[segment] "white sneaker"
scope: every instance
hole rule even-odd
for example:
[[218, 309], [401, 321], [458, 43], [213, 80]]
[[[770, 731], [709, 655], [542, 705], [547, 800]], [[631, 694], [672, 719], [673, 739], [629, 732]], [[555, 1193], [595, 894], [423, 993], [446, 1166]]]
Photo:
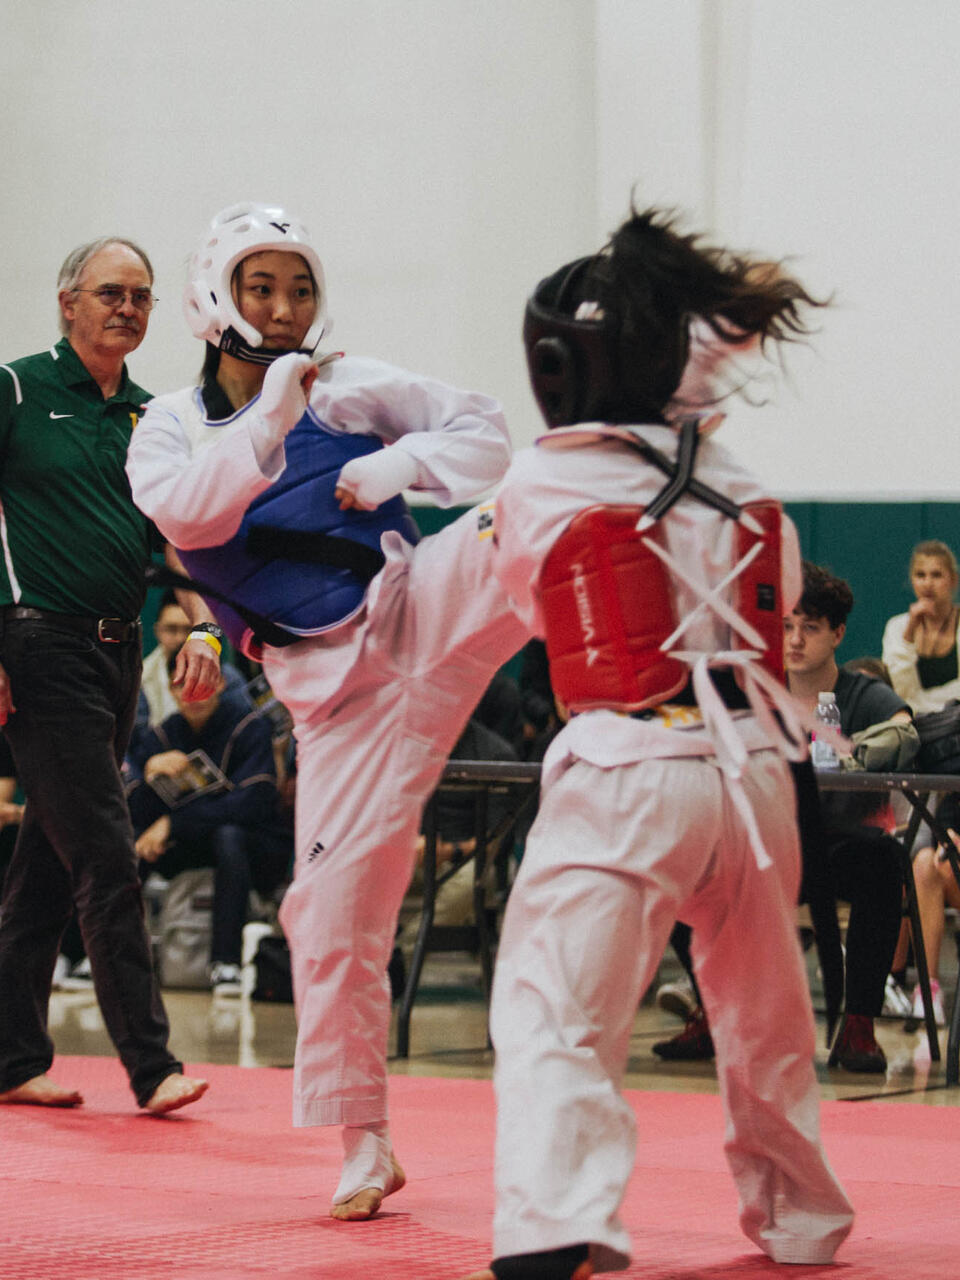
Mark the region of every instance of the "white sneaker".
[[215, 962], [210, 967], [209, 974], [211, 987], [214, 994], [221, 996], [240, 996], [242, 992], [242, 970], [240, 965], [221, 962]]
[[61, 979], [60, 989], [67, 991], [81, 991], [92, 990], [93, 984], [91, 966], [88, 958], [84, 957], [71, 969], [69, 974]]
[[60, 990], [64, 981], [69, 975], [71, 967], [71, 963], [68, 957], [62, 953], [57, 956], [52, 982], [52, 990]]
[[[936, 1025], [941, 1027], [946, 1025], [943, 1002], [939, 982], [935, 979], [930, 979], [931, 998]], [[919, 984], [914, 989], [911, 1013], [911, 1018], [923, 1021], [924, 1017], [924, 1011], [921, 990]]]
[[656, 1006], [675, 1015], [685, 1021], [700, 1007], [689, 976], [685, 975], [675, 982], [663, 984], [658, 988], [655, 999]]
[[904, 1018], [912, 1015], [912, 1001], [910, 993], [894, 978], [892, 974], [888, 974], [885, 986], [884, 1002], [882, 1008], [882, 1014], [886, 1016]]

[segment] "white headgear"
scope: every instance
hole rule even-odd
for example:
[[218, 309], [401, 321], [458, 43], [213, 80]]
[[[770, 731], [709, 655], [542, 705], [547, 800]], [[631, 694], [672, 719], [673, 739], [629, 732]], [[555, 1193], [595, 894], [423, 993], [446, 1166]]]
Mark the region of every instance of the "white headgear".
[[184, 312], [194, 336], [241, 357], [267, 363], [284, 352], [259, 352], [263, 336], [241, 316], [234, 301], [231, 285], [235, 268], [241, 260], [257, 252], [271, 250], [295, 252], [305, 259], [313, 276], [317, 293], [317, 313], [300, 349], [312, 354], [327, 326], [325, 278], [321, 260], [309, 240], [309, 233], [303, 223], [282, 209], [255, 203], [240, 203], [223, 210], [214, 217], [209, 230], [191, 261], [184, 296]]

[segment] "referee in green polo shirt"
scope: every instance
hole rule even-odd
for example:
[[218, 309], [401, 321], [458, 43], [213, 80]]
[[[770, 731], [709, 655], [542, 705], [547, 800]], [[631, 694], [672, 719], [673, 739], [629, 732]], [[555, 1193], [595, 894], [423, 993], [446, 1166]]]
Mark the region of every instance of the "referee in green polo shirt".
[[[132, 502], [124, 468], [128, 442], [147, 393], [129, 378], [124, 361], [145, 336], [153, 301], [153, 270], [145, 253], [131, 242], [110, 237], [81, 246], [67, 257], [57, 282], [63, 339], [48, 351], [0, 366], [0, 714], [27, 805], [0, 902], [0, 1102], [67, 1107], [83, 1102], [80, 1094], [49, 1079], [54, 1047], [46, 1031], [47, 1009], [60, 938], [75, 907], [104, 1021], [128, 1073], [137, 1104], [158, 1115], [192, 1102], [206, 1090], [206, 1082], [188, 1078], [167, 1047], [169, 1027], [155, 981], [120, 767], [134, 718], [140, 680], [141, 642], [139, 615], [145, 596], [144, 570], [151, 552], [151, 529]], [[198, 597], [181, 600], [200, 633], [185, 645], [176, 674], [188, 699], [208, 697], [219, 679], [217, 633]]]

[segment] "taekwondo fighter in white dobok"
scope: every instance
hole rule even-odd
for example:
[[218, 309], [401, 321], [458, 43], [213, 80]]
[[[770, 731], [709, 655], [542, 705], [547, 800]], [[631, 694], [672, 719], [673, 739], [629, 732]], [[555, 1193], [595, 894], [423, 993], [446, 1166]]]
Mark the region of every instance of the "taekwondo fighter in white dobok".
[[127, 463], [134, 498], [173, 542], [234, 645], [262, 662], [272, 688], [294, 718], [298, 757], [295, 875], [280, 912], [291, 947], [298, 1030], [294, 1083], [294, 1124], [343, 1126], [344, 1166], [331, 1211], [338, 1219], [368, 1219], [405, 1178], [393, 1155], [387, 1126], [386, 1059], [390, 1004], [387, 970], [400, 906], [412, 871], [421, 812], [454, 743], [493, 675], [528, 638], [491, 571], [492, 509], [477, 508], [420, 543], [400, 491], [419, 488], [443, 508], [477, 498], [505, 474], [511, 449], [498, 403], [366, 358], [313, 357], [325, 327], [325, 273], [303, 225], [280, 209], [244, 204], [219, 213], [193, 259], [184, 302], [191, 329], [208, 344], [202, 384], [152, 401], [135, 434]]
[[635, 1156], [634, 1118], [620, 1091], [635, 1010], [655, 971], [677, 917], [693, 925], [695, 966], [713, 1034], [726, 1121], [725, 1151], [738, 1189], [742, 1231], [777, 1262], [827, 1263], [851, 1228], [852, 1211], [821, 1150], [812, 1010], [794, 921], [801, 865], [788, 761], [805, 753], [803, 728], [781, 682], [782, 620], [801, 591], [796, 531], [761, 485], [714, 437], [719, 400], [743, 385], [762, 344], [804, 334], [800, 307], [815, 301], [780, 269], [701, 247], [654, 213], [632, 215], [601, 253], [568, 265], [540, 284], [528, 304], [524, 333], [533, 389], [551, 431], [515, 459], [497, 497], [495, 566], [519, 610], [546, 641], [555, 694], [573, 713], [543, 762], [541, 805], [507, 907], [494, 984], [492, 1019], [498, 1112], [495, 1175], [494, 1263], [471, 1280], [576, 1280], [629, 1266], [630, 1243], [617, 1214]]

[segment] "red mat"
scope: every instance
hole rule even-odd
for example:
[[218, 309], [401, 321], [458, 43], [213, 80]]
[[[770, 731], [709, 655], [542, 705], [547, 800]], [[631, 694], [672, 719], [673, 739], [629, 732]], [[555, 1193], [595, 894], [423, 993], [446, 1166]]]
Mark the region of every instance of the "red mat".
[[[212, 1089], [198, 1104], [161, 1121], [136, 1113], [119, 1064], [107, 1058], [58, 1059], [54, 1078], [84, 1092], [87, 1105], [73, 1112], [0, 1107], [0, 1277], [4, 1280], [337, 1280], [452, 1280], [489, 1259], [493, 1098], [488, 1082], [398, 1077], [391, 1078], [392, 1132], [410, 1181], [373, 1222], [344, 1225], [325, 1216], [341, 1157], [336, 1130], [290, 1128], [290, 1072], [217, 1066], [203, 1067]], [[638, 1160], [623, 1211], [635, 1245], [634, 1264], [622, 1275], [650, 1280], [722, 1280], [832, 1276], [839, 1280], [947, 1280], [957, 1276], [960, 1229], [954, 1196], [960, 1180], [960, 1110], [913, 1105], [826, 1102], [823, 1107], [825, 1140], [833, 1164], [859, 1212], [854, 1232], [839, 1254], [840, 1268], [774, 1267], [741, 1236], [736, 1221], [734, 1192], [722, 1158], [720, 1102], [710, 1095], [630, 1093], [639, 1126]]]

